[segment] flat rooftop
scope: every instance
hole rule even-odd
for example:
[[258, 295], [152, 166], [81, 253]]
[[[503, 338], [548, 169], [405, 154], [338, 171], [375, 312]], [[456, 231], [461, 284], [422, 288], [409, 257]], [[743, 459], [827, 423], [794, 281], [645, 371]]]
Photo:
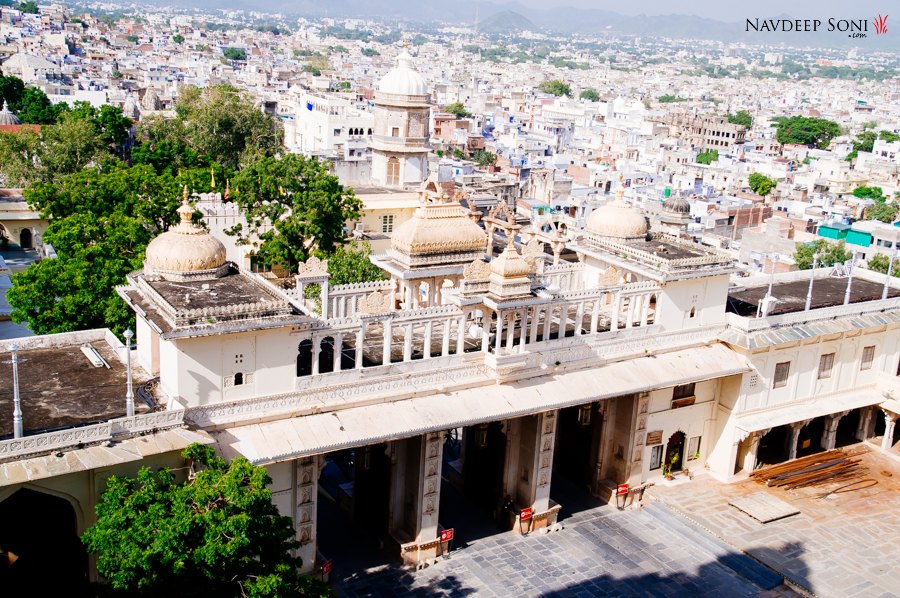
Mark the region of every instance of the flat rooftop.
[[[794, 281], [774, 282], [772, 294], [777, 300], [770, 309], [769, 315], [774, 315], [798, 312], [804, 310], [809, 284], [809, 278]], [[848, 278], [827, 277], [815, 278], [813, 285], [811, 309], [843, 305]], [[767, 294], [768, 284], [747, 288], [743, 290], [729, 293], [726, 311], [751, 318], [756, 315], [759, 302]], [[883, 284], [881, 284], [860, 278], [854, 277], [851, 286], [850, 304], [882, 299]], [[888, 297], [900, 297], [900, 289], [890, 288]]]
[[201, 281], [179, 282], [161, 280], [155, 281], [148, 280], [147, 284], [162, 296], [164, 300], [177, 310], [208, 308], [220, 308], [232, 305], [242, 305], [266, 301], [274, 301], [279, 299], [251, 280], [235, 272], [217, 279]]
[[626, 245], [635, 249], [641, 251], [655, 255], [662, 259], [671, 260], [706, 257], [710, 255], [709, 251], [705, 251], [703, 247], [699, 246], [696, 248], [680, 244], [673, 243], [665, 239], [654, 238], [649, 240], [626, 241]]
[[[49, 348], [23, 349], [18, 351], [18, 372], [20, 397], [25, 433], [103, 422], [113, 418], [126, 416], [125, 403], [127, 372], [125, 364], [120, 361], [112, 348], [104, 340], [91, 340], [90, 345], [96, 349], [110, 367], [95, 367], [81, 350], [81, 343]], [[0, 356], [0, 437], [13, 437], [13, 387], [11, 354], [5, 350]], [[148, 412], [150, 408], [137, 398], [137, 387], [149, 378], [139, 367], [133, 367], [136, 414]]]

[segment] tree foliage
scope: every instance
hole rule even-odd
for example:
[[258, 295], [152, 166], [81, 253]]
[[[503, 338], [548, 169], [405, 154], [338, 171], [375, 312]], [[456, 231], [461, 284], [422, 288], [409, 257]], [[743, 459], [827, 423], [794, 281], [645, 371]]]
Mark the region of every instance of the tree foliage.
[[384, 271], [370, 261], [369, 257], [372, 253], [372, 248], [368, 242], [359, 243], [354, 241], [336, 248], [331, 254], [327, 255], [328, 263], [327, 269], [330, 276], [329, 283], [335, 285], [358, 283], [382, 280], [386, 277]]
[[444, 110], [449, 113], [452, 114], [458, 118], [467, 118], [473, 115], [467, 111], [465, 105], [461, 102], [454, 102], [449, 104], [444, 107]]
[[718, 160], [719, 156], [718, 150], [714, 149], [698, 153], [696, 159], [696, 163], [708, 165], [717, 160]]
[[592, 102], [597, 102], [600, 98], [599, 93], [595, 89], [591, 88], [587, 88], [579, 94], [579, 99], [586, 100]]
[[144, 466], [134, 478], [111, 476], [97, 507], [97, 523], [84, 533], [83, 540], [89, 551], [97, 555], [97, 568], [113, 588], [127, 595], [198, 597], [202, 596], [297, 597], [330, 595], [328, 588], [320, 582], [299, 575], [300, 559], [291, 555], [298, 546], [290, 517], [279, 515], [268, 486], [272, 481], [264, 468], [255, 466], [241, 456], [228, 463], [209, 448], [195, 443], [181, 454], [193, 462], [194, 475], [184, 483], [177, 482], [175, 471], [164, 469], [155, 472]]
[[497, 159], [497, 155], [491, 152], [484, 150], [476, 150], [473, 155], [473, 160], [480, 165], [486, 167], [491, 166], [495, 164]]
[[541, 92], [547, 93], [558, 97], [562, 96], [571, 97], [572, 93], [571, 88], [569, 84], [559, 79], [555, 79], [551, 80], [543, 81], [538, 88]]
[[814, 254], [819, 254], [816, 263], [817, 267], [824, 267], [845, 262], [851, 259], [852, 253], [846, 249], [844, 242], [833, 243], [824, 239], [820, 239], [806, 243], [798, 243], [795, 249], [794, 260], [799, 270], [811, 269], [813, 265], [813, 258]]
[[885, 198], [881, 187], [873, 186], [867, 186], [863, 185], [854, 189], [852, 193], [856, 198], [872, 199], [876, 200]]
[[240, 61], [245, 61], [247, 58], [247, 54], [245, 48], [232, 47], [228, 47], [223, 50], [223, 56], [229, 60]]
[[795, 144], [811, 146], [821, 149], [826, 149], [833, 138], [841, 134], [841, 127], [836, 123], [826, 119], [798, 116], [787, 118], [781, 117], [776, 120], [776, 139], [781, 144]]
[[887, 223], [892, 223], [896, 221], [900, 215], [900, 203], [896, 200], [890, 203], [882, 198], [876, 200], [874, 205], [868, 208], [865, 213], [865, 220], [876, 220]]
[[868, 269], [884, 274], [888, 273], [888, 267], [891, 266], [891, 275], [895, 277], [900, 277], [900, 259], [895, 259], [892, 264], [889, 256], [882, 254], [877, 254], [868, 260], [867, 265]]
[[345, 240], [344, 224], [348, 219], [357, 218], [362, 205], [350, 189], [345, 189], [328, 170], [328, 166], [317, 159], [289, 153], [279, 158], [263, 157], [248, 165], [237, 173], [232, 182], [234, 199], [246, 215], [250, 231], [234, 229], [233, 233], [246, 243], [250, 234], [258, 235], [261, 244], [256, 255], [257, 262], [263, 265], [281, 265], [292, 269], [314, 252], [329, 254]]
[[764, 196], [768, 195], [775, 187], [777, 183], [776, 181], [759, 173], [751, 173], [748, 178], [748, 184], [753, 191], [759, 195]]
[[675, 103], [689, 101], [685, 98], [670, 94], [665, 94], [657, 98], [660, 103]]
[[748, 129], [752, 128], [753, 119], [752, 115], [746, 110], [741, 110], [733, 114], [729, 113], [727, 119], [729, 123], [740, 125]]

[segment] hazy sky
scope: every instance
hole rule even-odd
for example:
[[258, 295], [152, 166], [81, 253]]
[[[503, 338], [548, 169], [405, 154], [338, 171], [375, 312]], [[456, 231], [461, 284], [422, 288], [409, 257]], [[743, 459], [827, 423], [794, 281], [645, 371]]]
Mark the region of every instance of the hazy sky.
[[842, 18], [872, 18], [877, 14], [896, 14], [896, 20], [889, 19], [888, 26], [893, 21], [900, 31], [900, 4], [895, 0], [854, 0], [850, 2], [843, 0], [753, 0], [749, 2], [734, 2], [730, 0], [634, 0], [630, 1], [616, 0], [518, 0], [521, 4], [535, 8], [561, 6], [571, 6], [579, 8], [597, 8], [629, 15], [691, 14], [726, 21], [742, 21], [747, 18], [764, 17], [787, 14], [795, 18], [817, 18], [824, 21], [831, 17]]

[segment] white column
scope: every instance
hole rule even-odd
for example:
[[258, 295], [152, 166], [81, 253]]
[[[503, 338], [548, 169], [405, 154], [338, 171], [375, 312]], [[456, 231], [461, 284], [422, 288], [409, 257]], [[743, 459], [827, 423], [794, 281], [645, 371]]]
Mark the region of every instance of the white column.
[[600, 313], [601, 299], [597, 298], [592, 302], [591, 323], [591, 334], [597, 333]]
[[536, 457], [533, 471], [536, 471], [535, 480], [534, 501], [533, 506], [535, 513], [545, 512], [549, 509], [552, 468], [556, 431], [557, 410], [540, 414], [538, 418], [538, 445], [535, 453]]
[[496, 355], [500, 354], [503, 341], [503, 321], [506, 316], [500, 312], [497, 312], [496, 325], [496, 329], [494, 347], [494, 351]]
[[462, 316], [460, 316], [457, 333], [456, 346], [456, 354], [460, 355], [464, 354], [467, 317], [466, 312], [464, 312]]
[[355, 365], [355, 369], [363, 369], [363, 352], [365, 336], [367, 325], [368, 324], [364, 321], [360, 323], [360, 327], [356, 335]]
[[521, 312], [520, 335], [519, 343], [520, 341], [519, 350], [520, 353], [524, 353], [526, 349], [527, 338], [527, 334], [529, 323], [529, 307], [524, 307]]
[[560, 307], [559, 329], [558, 338], [560, 339], [564, 338], [567, 329], [568, 313], [568, 303], [563, 303]]
[[788, 460], [792, 460], [796, 458], [797, 454], [799, 435], [803, 427], [809, 423], [809, 419], [805, 421], [802, 421], [791, 424], [791, 435]]
[[510, 312], [508, 316], [509, 320], [508, 326], [506, 343], [507, 349], [507, 354], [512, 353], [514, 345], [515, 336], [515, 332], [516, 310]]
[[296, 539], [300, 544], [297, 555], [302, 559], [301, 572], [310, 573], [314, 570], [317, 550], [317, 542], [316, 533], [319, 463], [320, 455], [301, 459], [295, 460], [295, 506], [294, 519]]
[[312, 357], [312, 374], [315, 375], [319, 373], [319, 367], [320, 347], [321, 339], [314, 335], [312, 337], [313, 348]]
[[404, 309], [408, 310], [413, 308], [413, 293], [409, 281], [404, 281], [404, 286], [403, 290], [404, 294]]
[[541, 306], [533, 306], [532, 311], [532, 315], [530, 319], [529, 326], [530, 328], [529, 341], [532, 345], [537, 342], [537, 336], [540, 324], [540, 320]]
[[490, 346], [490, 333], [491, 321], [490, 316], [485, 309], [482, 319], [481, 351], [485, 353], [489, 352]]
[[835, 448], [837, 430], [840, 420], [849, 412], [842, 412], [825, 417], [825, 423], [821, 443], [823, 450], [831, 450]]
[[642, 297], [641, 310], [641, 326], [646, 326], [648, 318], [649, 312], [650, 296], [649, 294]]
[[579, 337], [582, 333], [582, 324], [584, 316], [584, 301], [580, 301], [577, 306], [576, 312], [575, 335]]
[[391, 361], [392, 333], [392, 320], [389, 318], [382, 321], [384, 329], [383, 334], [383, 350], [382, 365], [389, 365]]
[[404, 337], [403, 360], [406, 361], [410, 361], [412, 353], [412, 345], [413, 327], [412, 323], [408, 323], [404, 328]]
[[544, 312], [545, 316], [543, 328], [543, 341], [547, 341], [549, 338], [551, 330], [552, 319], [554, 311], [554, 305], [550, 304], [545, 308]]
[[341, 371], [341, 362], [343, 338], [343, 333], [337, 333], [333, 335], [334, 340], [333, 351], [333, 371]]
[[423, 348], [423, 359], [431, 359], [431, 349], [433, 330], [434, 321], [428, 321], [425, 325]]
[[626, 319], [626, 328], [632, 328], [634, 321], [634, 316], [636, 297], [631, 295], [628, 302], [628, 307]]
[[321, 315], [324, 320], [330, 317], [330, 313], [329, 286], [327, 279], [320, 283], [320, 288], [321, 290], [320, 297], [322, 308], [322, 313]]
[[881, 448], [888, 451], [892, 445], [893, 438], [897, 417], [898, 416], [888, 411], [883, 409], [885, 420], [885, 432], [882, 439]]
[[441, 479], [441, 470], [443, 441], [442, 432], [433, 432], [425, 435], [421, 460], [421, 485], [419, 489], [421, 493], [421, 512], [420, 525], [416, 539], [419, 543], [431, 541], [438, 537], [438, 521]]
[[621, 294], [616, 292], [615, 298], [612, 305], [611, 316], [611, 322], [610, 327], [612, 331], [617, 330], [619, 323], [619, 313], [621, 309]]

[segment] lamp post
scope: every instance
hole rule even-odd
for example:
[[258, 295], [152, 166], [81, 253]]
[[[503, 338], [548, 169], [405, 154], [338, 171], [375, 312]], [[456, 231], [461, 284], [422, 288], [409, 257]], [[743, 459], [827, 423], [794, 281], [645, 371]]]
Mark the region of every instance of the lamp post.
[[131, 340], [135, 334], [128, 328], [123, 334], [126, 342], [126, 354], [127, 376], [126, 407], [126, 414], [129, 418], [134, 417], [134, 400], [132, 378], [131, 353]]
[[844, 301], [843, 305], [847, 305], [850, 303], [851, 289], [853, 275], [853, 271], [855, 263], [856, 256], [855, 251], [850, 261], [848, 272], [848, 281], [847, 286], [845, 292]]
[[818, 254], [816, 251], [813, 255], [813, 259], [812, 268], [804, 310], [809, 311], [811, 304], [812, 292], [813, 288], [813, 284], [815, 276], [815, 271], [817, 264]]
[[21, 438], [23, 435], [23, 416], [19, 391], [18, 378], [18, 358], [17, 353], [20, 347], [16, 344], [12, 344], [10, 348], [12, 356], [13, 378], [14, 404], [13, 424], [14, 428], [14, 438]]
[[898, 252], [898, 247], [895, 241], [894, 250], [890, 255], [888, 267], [887, 269], [884, 286], [882, 293], [882, 300], [887, 299], [889, 290], [892, 271], [893, 264], [894, 260], [897, 256]]

